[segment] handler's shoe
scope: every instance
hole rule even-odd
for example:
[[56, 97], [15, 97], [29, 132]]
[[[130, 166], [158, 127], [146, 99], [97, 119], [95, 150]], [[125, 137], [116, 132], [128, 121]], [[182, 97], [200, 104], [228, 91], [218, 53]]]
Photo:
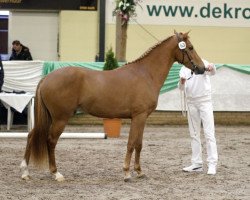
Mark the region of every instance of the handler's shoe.
[[195, 165], [191, 165], [191, 166], [183, 168], [183, 171], [188, 172], [202, 172], [203, 170], [202, 165], [199, 166]]
[[209, 166], [208, 169], [207, 174], [210, 175], [215, 175], [216, 173], [216, 167], [214, 166]]

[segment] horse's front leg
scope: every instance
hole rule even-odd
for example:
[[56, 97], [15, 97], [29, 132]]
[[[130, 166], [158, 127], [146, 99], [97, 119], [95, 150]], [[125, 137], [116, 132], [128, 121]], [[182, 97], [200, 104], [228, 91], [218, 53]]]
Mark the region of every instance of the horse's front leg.
[[[144, 129], [139, 133], [139, 134], [135, 144], [135, 158], [134, 169], [137, 173], [137, 177], [140, 178], [144, 178], [145, 176], [146, 175], [142, 172], [140, 162], [140, 154], [142, 149], [142, 145], [143, 133]], [[144, 128], [144, 126], [142, 127]]]
[[147, 116], [146, 114], [141, 114], [132, 118], [131, 123], [128, 142], [127, 147], [127, 151], [126, 155], [123, 169], [125, 174], [124, 181], [126, 182], [130, 180], [131, 178], [130, 169], [129, 171], [131, 159], [134, 149], [136, 149], [135, 158], [135, 170], [137, 171], [138, 175], [143, 173], [141, 172], [140, 159], [140, 154], [142, 147], [142, 140], [143, 132]]

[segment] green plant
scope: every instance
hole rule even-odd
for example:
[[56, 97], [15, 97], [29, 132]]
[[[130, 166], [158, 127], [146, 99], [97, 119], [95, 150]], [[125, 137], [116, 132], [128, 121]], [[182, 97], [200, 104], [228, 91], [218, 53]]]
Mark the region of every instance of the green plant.
[[114, 55], [114, 53], [111, 47], [107, 52], [106, 54], [104, 67], [103, 70], [112, 70], [119, 67], [118, 62]]

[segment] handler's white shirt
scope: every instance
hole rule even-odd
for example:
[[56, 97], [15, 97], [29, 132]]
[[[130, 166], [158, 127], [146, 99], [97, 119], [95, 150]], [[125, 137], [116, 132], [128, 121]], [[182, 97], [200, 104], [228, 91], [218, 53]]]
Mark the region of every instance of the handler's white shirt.
[[[185, 88], [187, 99], [188, 102], [192, 101], [207, 100], [211, 100], [211, 85], [209, 75], [214, 75], [216, 72], [216, 67], [212, 64], [209, 65], [212, 66], [213, 70], [209, 72], [207, 71], [203, 74], [195, 75], [193, 72], [193, 75], [190, 69], [189, 69], [184, 66], [181, 69], [179, 74], [181, 78], [185, 78], [186, 79], [186, 83], [184, 84], [182, 84], [179, 82], [178, 86], [180, 90], [184, 90], [184, 86]], [[203, 62], [206, 68], [208, 67], [209, 63], [205, 60], [203, 60]]]

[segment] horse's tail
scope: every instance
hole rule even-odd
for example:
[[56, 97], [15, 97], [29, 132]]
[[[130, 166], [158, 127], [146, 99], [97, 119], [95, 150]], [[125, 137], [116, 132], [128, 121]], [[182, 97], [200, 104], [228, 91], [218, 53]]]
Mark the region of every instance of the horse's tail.
[[43, 166], [47, 164], [48, 158], [48, 146], [47, 142], [48, 134], [51, 123], [51, 118], [47, 108], [46, 107], [43, 101], [41, 94], [40, 86], [43, 81], [43, 78], [39, 83], [36, 90], [35, 105], [35, 121], [34, 126], [31, 137], [30, 144], [31, 159], [34, 163], [35, 165], [39, 167]]

